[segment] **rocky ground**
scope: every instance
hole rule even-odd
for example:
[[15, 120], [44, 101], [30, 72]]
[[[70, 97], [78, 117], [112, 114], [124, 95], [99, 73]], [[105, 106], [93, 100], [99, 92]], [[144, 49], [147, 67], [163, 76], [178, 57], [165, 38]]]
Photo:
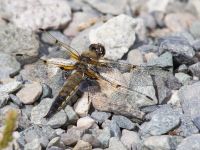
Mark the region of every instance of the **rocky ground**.
[[[16, 110], [19, 114], [13, 143], [16, 149], [35, 150], [47, 149], [52, 150], [92, 150], [176, 150], [200, 150], [200, 84], [199, 80], [200, 76], [200, 1], [196, 0], [109, 0], [105, 1], [97, 0], [22, 0], [18, 1], [2, 0], [0, 4], [0, 127], [1, 132], [4, 128], [4, 116], [11, 109]], [[70, 74], [56, 67], [48, 66], [38, 59], [44, 56], [50, 58], [67, 58], [65, 52], [48, 41], [44, 33], [39, 32], [39, 28], [47, 29], [55, 37], [74, 48], [80, 53], [92, 43], [102, 43], [106, 49], [105, 58], [142, 66], [128, 73], [122, 66], [123, 71], [116, 70], [106, 76], [112, 75], [111, 78], [129, 87], [133, 91], [116, 90], [110, 86], [103, 84], [100, 90], [90, 90], [88, 100], [88, 91], [84, 92], [81, 97], [74, 98], [75, 101], [61, 110], [48, 120], [43, 118], [48, 111], [56, 95], [66, 79], [65, 75]], [[152, 98], [150, 99], [134, 91], [140, 92]], [[145, 65], [149, 67], [141, 67]]]

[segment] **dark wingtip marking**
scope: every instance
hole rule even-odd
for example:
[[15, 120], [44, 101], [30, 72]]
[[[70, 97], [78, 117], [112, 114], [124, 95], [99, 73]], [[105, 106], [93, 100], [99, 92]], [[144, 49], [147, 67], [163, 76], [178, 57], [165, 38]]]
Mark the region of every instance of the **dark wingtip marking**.
[[23, 56], [23, 54], [17, 53], [16, 56]]
[[39, 28], [39, 31], [44, 32], [45, 30], [41, 28]]

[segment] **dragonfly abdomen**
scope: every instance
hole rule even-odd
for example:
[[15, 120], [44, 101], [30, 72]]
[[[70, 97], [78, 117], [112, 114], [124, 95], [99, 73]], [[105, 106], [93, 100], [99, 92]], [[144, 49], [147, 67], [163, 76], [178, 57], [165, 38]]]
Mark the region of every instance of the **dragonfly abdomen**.
[[64, 84], [62, 88], [52, 104], [49, 111], [48, 112], [46, 116], [43, 117], [48, 118], [49, 118], [59, 110], [65, 106], [71, 99], [77, 91], [80, 85], [80, 84], [83, 80], [84, 79], [83, 74], [83, 73], [78, 71], [76, 72], [75, 72], [69, 76], [67, 80]]

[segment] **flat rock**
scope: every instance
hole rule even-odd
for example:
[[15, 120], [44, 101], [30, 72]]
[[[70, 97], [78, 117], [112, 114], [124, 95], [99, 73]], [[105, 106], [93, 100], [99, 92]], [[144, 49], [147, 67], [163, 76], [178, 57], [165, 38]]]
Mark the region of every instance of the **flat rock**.
[[40, 145], [40, 141], [37, 139], [36, 139], [32, 141], [31, 142], [26, 144], [24, 148], [24, 150], [42, 150], [42, 146]]
[[137, 147], [137, 145], [139, 145], [141, 141], [141, 140], [137, 132], [131, 131], [124, 129], [122, 131], [122, 135], [120, 141], [125, 145], [127, 149], [131, 149], [132, 146]]
[[182, 140], [182, 142], [178, 145], [177, 150], [186, 150], [190, 149], [197, 150], [200, 148], [200, 141], [199, 143], [200, 139], [200, 134], [194, 134], [196, 135], [192, 135]]
[[196, 19], [193, 15], [188, 13], [183, 13], [184, 12], [180, 13], [170, 13], [166, 15], [165, 19], [165, 23], [168, 28], [173, 31], [176, 32], [182, 31], [188, 28], [189, 28], [189, 27]]
[[[20, 64], [16, 59], [16, 58], [8, 54], [1, 52], [0, 53], [0, 79], [4, 78], [8, 78], [8, 77], [16, 75], [20, 70], [21, 68]], [[0, 49], [1, 51], [1, 47], [0, 45]]]
[[92, 126], [95, 122], [95, 120], [88, 116], [81, 118], [77, 121], [77, 127], [79, 127], [85, 129], [89, 129], [91, 126], [92, 128]]
[[145, 139], [144, 140], [143, 145], [144, 149], [147, 148], [145, 149], [153, 150], [157, 150], [161, 149], [166, 150], [176, 149], [177, 147], [181, 142], [183, 138], [180, 136], [174, 136], [166, 135], [162, 135], [160, 136], [152, 136]]
[[10, 82], [9, 82], [5, 84], [0, 84], [0, 92], [4, 92], [9, 93], [9, 94], [17, 91], [18, 90], [22, 87], [22, 83], [17, 81], [12, 81]]
[[25, 86], [18, 92], [16, 96], [19, 97], [20, 101], [24, 104], [31, 104], [38, 100], [39, 96], [40, 97], [42, 93], [42, 87], [40, 83], [34, 82], [30, 84], [25, 84]]
[[[121, 58], [128, 50], [131, 45], [133, 45], [133, 44], [135, 40], [135, 30], [137, 25], [137, 21], [134, 19], [126, 15], [119, 15], [119, 16], [112, 18], [105, 23], [103, 25], [96, 29], [91, 30], [89, 34], [89, 37], [90, 43], [100, 43], [104, 45], [106, 50], [107, 50], [105, 57], [108, 58], [115, 60]], [[112, 55], [115, 54], [117, 55]]]
[[112, 120], [116, 122], [119, 127], [124, 129], [133, 130], [135, 128], [135, 124], [127, 118], [123, 116], [118, 115], [114, 115], [112, 118]]
[[[4, 14], [8, 16], [6, 17], [5, 15], [5, 17], [18, 27], [26, 29], [38, 30], [37, 29], [41, 28], [45, 29], [51, 27], [55, 29], [56, 29], [67, 24], [71, 18], [71, 11], [69, 6], [67, 2], [63, 0], [53, 1], [54, 0], [38, 1], [32, 1], [24, 0], [16, 3], [9, 0], [8, 0], [0, 2], [4, 9]], [[45, 10], [44, 8], [45, 5]]]
[[[0, 37], [1, 41], [0, 42], [0, 51], [3, 52], [10, 54], [10, 55], [23, 54], [23, 56], [17, 56], [16, 59], [22, 64], [32, 63], [32, 62], [36, 61], [39, 54], [38, 50], [39, 48], [39, 41], [37, 40], [37, 36], [33, 31], [17, 28], [16, 27], [16, 26], [11, 25], [8, 25], [0, 27]], [[8, 66], [8, 64], [12, 64], [17, 61], [14, 59], [8, 63], [6, 63], [6, 66]], [[14, 68], [18, 68], [19, 71], [20, 66], [18, 63], [14, 63], [17, 65]], [[9, 69], [11, 69], [14, 67], [10, 66], [11, 68]], [[13, 4], [12, 1], [11, 4]], [[3, 62], [0, 63], [3, 64]], [[4, 2], [6, 1], [1, 1]]]
[[[179, 125], [180, 121], [180, 112], [176, 111], [178, 110], [174, 110], [170, 107], [168, 106], [166, 107], [162, 107], [151, 113], [151, 116], [149, 113], [148, 115], [150, 115], [150, 121], [148, 122], [143, 123], [140, 128], [140, 131], [141, 135], [145, 136], [152, 135], [160, 135], [166, 133], [174, 128]], [[145, 116], [147, 117], [149, 116]]]
[[74, 150], [92, 150], [92, 145], [89, 143], [82, 140], [79, 140], [73, 149]]
[[34, 107], [33, 108], [31, 112], [31, 122], [38, 125], [49, 125], [53, 128], [57, 128], [65, 124], [67, 120], [67, 118], [66, 113], [62, 110], [58, 112], [48, 120], [47, 120], [44, 118], [43, 118], [47, 113], [49, 110], [52, 103], [54, 99], [53, 99], [45, 98], [47, 99], [43, 99], [39, 104]]
[[105, 149], [108, 150], [127, 150], [127, 149], [121, 142], [118, 138], [114, 137], [111, 137], [113, 138], [110, 138], [109, 144], [109, 148]]
[[96, 121], [101, 124], [102, 123], [111, 116], [111, 113], [104, 112], [94, 111], [91, 115], [92, 118], [96, 120], [94, 121]]
[[[126, 3], [127, 5], [127, 0], [120, 0], [116, 2], [115, 0], [102, 1], [98, 0], [83, 0], [88, 3], [93, 7], [102, 13], [107, 14], [118, 15], [124, 12], [125, 11]], [[99, 3], [98, 4], [98, 5], [95, 4]]]
[[9, 99], [9, 97], [8, 93], [4, 92], [0, 92], [0, 108], [1, 108], [6, 105]]

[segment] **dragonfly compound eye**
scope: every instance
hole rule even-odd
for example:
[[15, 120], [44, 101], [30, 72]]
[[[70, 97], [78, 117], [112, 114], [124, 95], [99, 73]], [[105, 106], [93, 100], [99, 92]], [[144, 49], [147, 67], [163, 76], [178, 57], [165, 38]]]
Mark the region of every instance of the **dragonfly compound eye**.
[[95, 51], [98, 56], [103, 57], [105, 54], [105, 49], [103, 45], [99, 43], [97, 44], [92, 44], [89, 46], [89, 50], [94, 51]]

